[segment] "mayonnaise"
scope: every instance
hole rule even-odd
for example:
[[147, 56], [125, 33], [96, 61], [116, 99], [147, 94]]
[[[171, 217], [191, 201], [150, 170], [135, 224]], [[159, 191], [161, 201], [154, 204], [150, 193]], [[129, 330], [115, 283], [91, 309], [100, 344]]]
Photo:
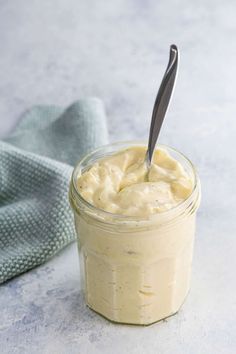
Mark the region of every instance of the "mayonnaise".
[[[89, 307], [111, 320], [117, 322], [135, 324], [149, 324], [169, 316], [177, 312], [182, 304], [189, 290], [190, 285], [192, 252], [194, 239], [195, 221], [196, 210], [199, 203], [199, 188], [193, 171], [187, 170], [164, 149], [158, 149], [153, 156], [153, 162], [149, 173], [144, 163], [146, 148], [142, 146], [133, 146], [97, 160], [96, 153], [94, 160], [90, 157], [89, 165], [82, 174], [75, 171], [76, 191], [72, 184], [71, 200], [75, 213], [75, 219], [80, 257], [81, 275], [86, 301]], [[92, 212], [80, 198], [76, 199], [77, 193], [96, 208]], [[191, 169], [192, 165], [178, 152], [177, 157]], [[104, 156], [102, 149], [100, 154]]]
[[192, 188], [192, 180], [186, 173], [180, 163], [174, 159], [164, 150], [160, 149], [154, 152], [153, 161], [149, 172], [144, 161], [146, 150], [144, 147], [133, 147], [121, 151], [114, 155], [102, 159], [95, 163], [89, 170], [82, 174], [78, 180], [79, 191], [83, 198], [96, 207], [112, 213], [133, 216], [145, 216], [165, 211], [174, 207], [183, 201], [191, 194]]

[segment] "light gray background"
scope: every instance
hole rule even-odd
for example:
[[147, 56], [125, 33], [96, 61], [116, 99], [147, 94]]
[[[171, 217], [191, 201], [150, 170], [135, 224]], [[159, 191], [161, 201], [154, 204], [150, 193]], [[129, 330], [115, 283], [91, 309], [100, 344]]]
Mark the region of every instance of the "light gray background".
[[50, 0], [0, 0], [0, 137], [6, 136], [11, 130], [22, 112], [34, 104], [51, 103], [65, 106], [78, 98], [89, 96], [99, 96], [106, 106], [111, 141], [138, 138], [147, 138], [149, 121], [155, 96], [167, 62], [169, 46], [172, 42], [177, 43], [181, 51], [181, 64], [175, 94], [161, 134], [161, 142], [169, 144], [181, 150], [191, 158], [198, 168], [202, 183], [203, 198], [199, 213], [193, 269], [192, 289], [186, 302], [177, 316], [149, 327], [142, 327], [114, 325], [84, 307], [80, 292], [78, 258], [75, 244], [70, 246], [50, 262], [0, 287], [0, 353], [83, 353], [99, 353], [216, 354], [236, 352], [236, 289], [235, 280], [236, 258], [236, 215], [235, 192], [236, 105], [234, 84], [236, 75], [236, 3], [232, 0], [225, 1], [213, 0], [196, 1], [190, 0], [175, 1], [135, 0], [106, 1]]

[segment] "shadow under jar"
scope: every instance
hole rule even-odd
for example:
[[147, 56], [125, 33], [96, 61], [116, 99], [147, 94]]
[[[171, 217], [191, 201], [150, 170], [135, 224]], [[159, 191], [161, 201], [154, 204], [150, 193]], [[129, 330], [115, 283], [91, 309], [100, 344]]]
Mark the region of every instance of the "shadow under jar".
[[81, 281], [87, 305], [92, 309], [110, 320], [121, 323], [147, 325], [163, 319], [176, 313], [183, 303], [190, 288], [191, 268], [195, 228], [196, 213], [200, 200], [200, 183], [194, 167], [188, 159], [175, 149], [162, 145], [156, 146], [164, 149], [181, 164], [193, 182], [193, 189], [191, 195], [185, 200], [170, 210], [151, 215], [145, 218], [113, 214], [97, 208], [86, 201], [80, 194], [77, 181], [79, 177], [97, 161], [102, 158], [111, 155], [131, 146], [146, 146], [139, 142], [122, 142], [101, 147], [83, 158], [75, 168], [72, 177], [70, 187], [70, 200], [74, 213], [80, 261]]

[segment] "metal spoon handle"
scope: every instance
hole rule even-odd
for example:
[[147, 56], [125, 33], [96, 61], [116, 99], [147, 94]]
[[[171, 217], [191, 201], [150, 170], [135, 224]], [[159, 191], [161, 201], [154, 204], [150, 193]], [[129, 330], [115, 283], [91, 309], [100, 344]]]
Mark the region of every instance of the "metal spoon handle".
[[151, 123], [149, 135], [148, 148], [146, 156], [146, 161], [149, 167], [150, 166], [154, 149], [158, 138], [165, 115], [170, 101], [174, 86], [178, 67], [179, 55], [178, 49], [176, 45], [170, 45], [170, 53], [168, 65], [161, 83], [155, 102], [153, 110]]

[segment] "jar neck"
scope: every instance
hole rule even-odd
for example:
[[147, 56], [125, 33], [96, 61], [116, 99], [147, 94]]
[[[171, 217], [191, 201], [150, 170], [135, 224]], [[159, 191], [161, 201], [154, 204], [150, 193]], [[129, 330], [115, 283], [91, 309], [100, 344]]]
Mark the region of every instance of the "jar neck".
[[70, 186], [69, 199], [74, 212], [80, 215], [84, 219], [95, 224], [99, 225], [99, 227], [107, 229], [117, 227], [120, 231], [130, 229], [140, 230], [148, 228], [155, 228], [159, 226], [163, 226], [167, 227], [179, 222], [183, 219], [195, 213], [199, 206], [201, 197], [200, 182], [198, 177], [192, 194], [187, 199], [175, 207], [167, 211], [160, 213], [150, 215], [146, 218], [113, 214], [97, 208], [86, 201], [78, 194], [73, 184], [73, 180], [71, 181]]

